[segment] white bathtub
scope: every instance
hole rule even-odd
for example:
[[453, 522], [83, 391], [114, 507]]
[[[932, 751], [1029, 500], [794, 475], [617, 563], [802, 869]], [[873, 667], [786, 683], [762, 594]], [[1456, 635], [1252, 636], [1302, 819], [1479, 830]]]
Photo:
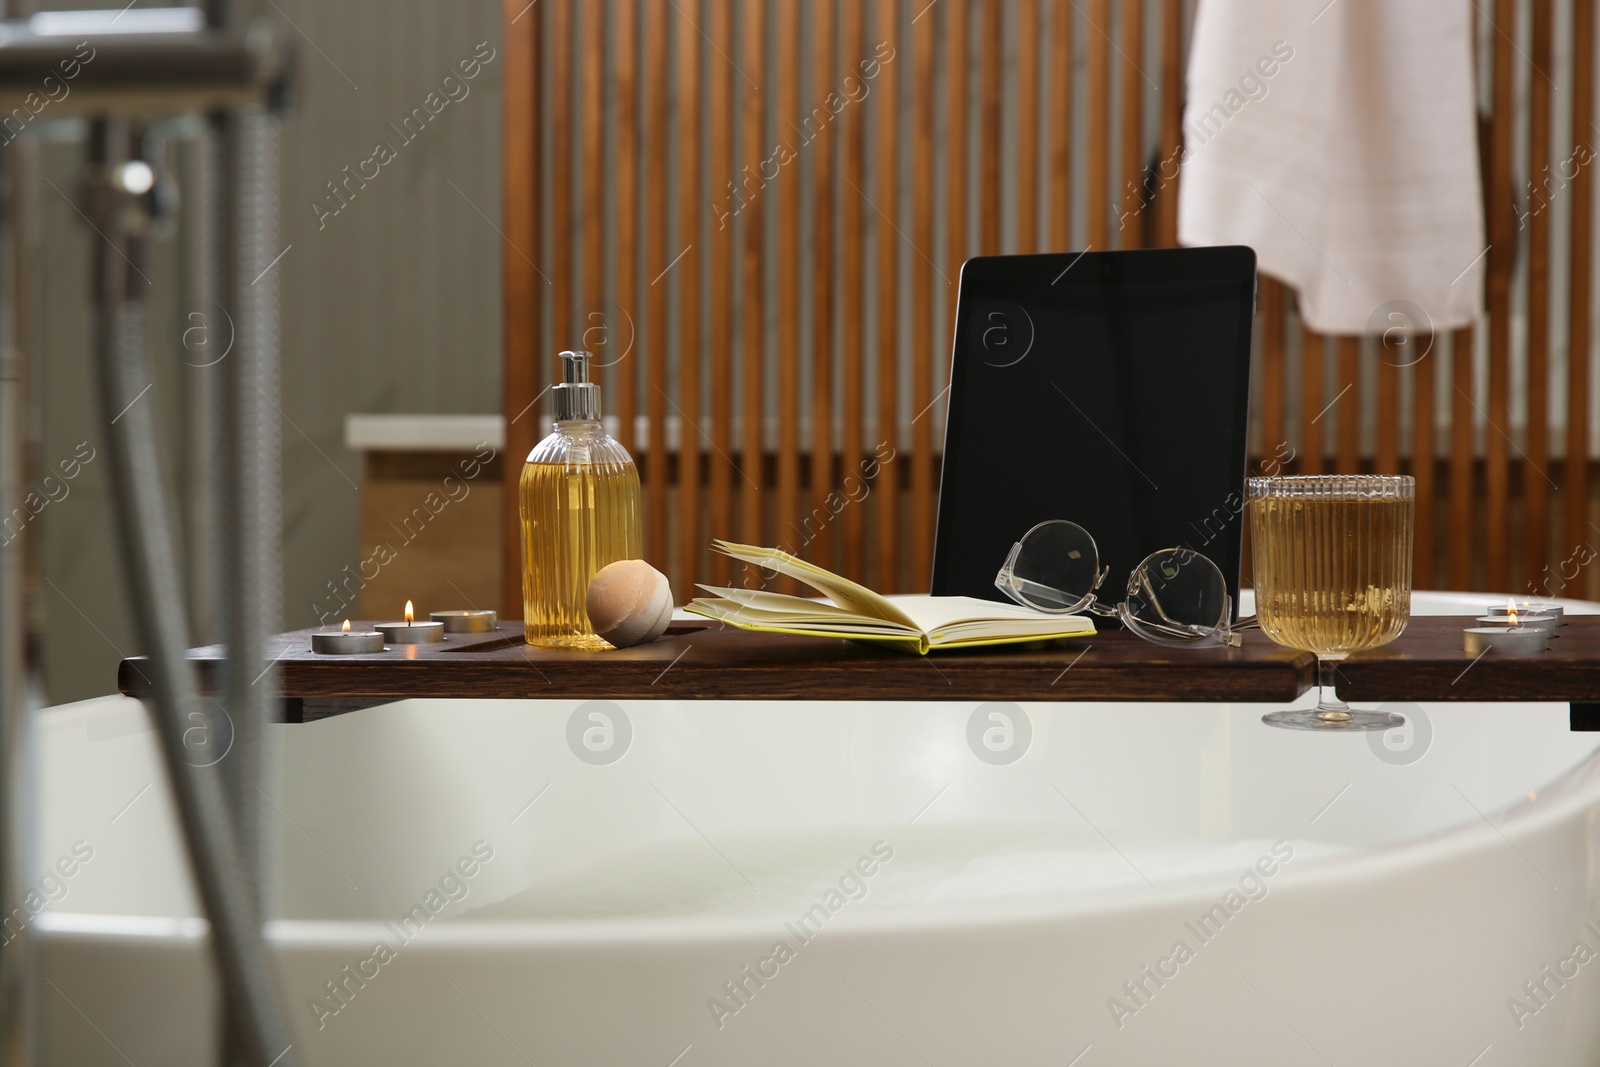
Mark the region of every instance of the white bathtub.
[[[270, 942], [302, 1064], [753, 1064], [1394, 1065], [1593, 1065], [1600, 1057], [1600, 963], [1574, 947], [1600, 952], [1600, 736], [1570, 733], [1566, 705], [1429, 705], [1415, 735], [1323, 736], [1265, 728], [1258, 705], [1026, 704], [1027, 745], [1013, 706], [872, 703], [624, 702], [632, 738], [584, 747], [577, 702], [414, 700], [277, 731], [278, 770], [263, 787], [276, 843]], [[33, 862], [55, 898], [31, 923], [39, 948], [42, 1036], [49, 1065], [203, 1065], [216, 1047], [216, 997], [169, 797], [140, 705], [111, 697], [47, 711], [39, 733], [42, 802]], [[1419, 594], [1416, 610], [1458, 613], [1487, 603], [1481, 593], [1464, 600]], [[416, 904], [423, 908], [404, 938], [394, 924]]]

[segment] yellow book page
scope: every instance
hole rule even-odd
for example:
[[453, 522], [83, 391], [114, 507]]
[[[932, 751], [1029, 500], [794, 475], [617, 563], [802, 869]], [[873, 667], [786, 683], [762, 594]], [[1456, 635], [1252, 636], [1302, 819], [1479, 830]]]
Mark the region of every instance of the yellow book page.
[[738, 628], [758, 632], [777, 633], [810, 637], [831, 637], [852, 640], [878, 642], [900, 651], [917, 654], [926, 654], [930, 646], [925, 635], [899, 635], [858, 631], [844, 628], [836, 629], [821, 628], [826, 624], [807, 624], [801, 627], [751, 622], [749, 616], [741, 617], [737, 611], [725, 612], [719, 607], [717, 601], [698, 598], [683, 607], [686, 612], [725, 622]]
[[962, 596], [935, 597], [926, 595], [909, 594], [894, 596], [891, 601], [923, 631], [932, 634], [950, 626], [982, 624], [991, 626], [996, 632], [1004, 632], [1007, 627], [1017, 627], [1019, 632], [1034, 632], [1053, 629], [1065, 632], [1092, 632], [1094, 628], [1091, 619], [1078, 615], [1052, 615], [1019, 605]]
[[[767, 624], [779, 623], [799, 625], [826, 624], [845, 627], [865, 632], [915, 634], [922, 632], [890, 621], [873, 618], [845, 610], [827, 602], [752, 590], [727, 590], [708, 586], [700, 587], [719, 596], [694, 598], [691, 603], [709, 605], [730, 619]], [[732, 592], [732, 596], [721, 595]]]
[[1091, 629], [1029, 635], [985, 636], [953, 640], [941, 638], [930, 641], [930, 648], [934, 650], [957, 649], [1006, 644], [1025, 644], [1038, 641], [1051, 641], [1068, 638], [1095, 636], [1095, 631]]
[[921, 629], [913, 619], [897, 607], [890, 599], [846, 578], [809, 563], [780, 550], [733, 543], [718, 539], [712, 542], [715, 549], [733, 558], [784, 574], [818, 590], [842, 608], [870, 617], [896, 623], [914, 630]]

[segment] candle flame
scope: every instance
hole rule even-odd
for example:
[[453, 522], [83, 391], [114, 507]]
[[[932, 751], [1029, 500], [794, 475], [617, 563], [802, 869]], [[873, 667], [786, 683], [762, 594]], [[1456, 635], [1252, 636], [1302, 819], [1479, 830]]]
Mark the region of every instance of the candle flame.
[[342, 628], [342, 632], [350, 632], [351, 628], [351, 624], [350, 620], [346, 619], [343, 623]]
[[404, 619], [407, 624], [411, 624], [414, 619], [414, 609], [412, 600], [407, 600], [404, 611]]
[[1510, 627], [1516, 627], [1518, 624], [1518, 616], [1516, 608], [1513, 602], [1508, 609], [1508, 618]]

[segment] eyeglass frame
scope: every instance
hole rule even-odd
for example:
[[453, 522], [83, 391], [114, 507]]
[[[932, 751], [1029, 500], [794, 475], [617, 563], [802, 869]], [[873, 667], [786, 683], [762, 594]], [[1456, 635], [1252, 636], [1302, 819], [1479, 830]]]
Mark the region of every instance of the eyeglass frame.
[[[1212, 642], [1235, 648], [1242, 646], [1242, 630], [1256, 625], [1253, 615], [1230, 622], [1233, 604], [1220, 568], [1205, 554], [1180, 546], [1155, 550], [1130, 571], [1125, 598], [1114, 606], [1099, 603], [1097, 593], [1111, 571], [1109, 565], [1101, 565], [1097, 542], [1087, 529], [1068, 519], [1049, 519], [1035, 524], [1014, 543], [994, 581], [995, 587], [1020, 606], [1048, 614], [1070, 614], [1084, 610], [1101, 617], [1118, 618], [1125, 627], [1143, 639], [1170, 647], [1200, 647]], [[1182, 553], [1204, 560], [1223, 583], [1223, 603], [1219, 623], [1203, 636], [1193, 636], [1193, 630], [1171, 619], [1147, 583], [1145, 589], [1149, 602], [1162, 617], [1161, 623], [1135, 618], [1128, 606], [1128, 597], [1133, 594], [1136, 580], [1148, 583], [1147, 567], [1152, 560], [1168, 553]], [[1014, 568], [1024, 542], [1039, 529], [1057, 523], [1074, 528], [1083, 535], [1094, 555], [1096, 576], [1088, 591], [1074, 604], [1061, 608], [1046, 608], [1023, 599], [1019, 584], [1051, 588], [1016, 576]], [[1169, 631], [1161, 637], [1146, 628]]]

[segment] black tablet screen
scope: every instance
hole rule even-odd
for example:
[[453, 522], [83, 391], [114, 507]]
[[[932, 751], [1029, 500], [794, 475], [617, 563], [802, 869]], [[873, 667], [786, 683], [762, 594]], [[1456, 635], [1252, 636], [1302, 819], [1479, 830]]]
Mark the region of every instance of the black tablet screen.
[[1201, 248], [978, 258], [964, 265], [959, 296], [932, 593], [1004, 599], [992, 583], [1010, 548], [1033, 524], [1050, 519], [1071, 519], [1092, 533], [1110, 573], [1102, 589], [1102, 601], [1121, 600], [1128, 573], [1152, 550], [1183, 545], [1209, 556], [1228, 579], [1237, 605], [1246, 450], [1250, 341], [1254, 293], [1254, 254], [1248, 248]]

